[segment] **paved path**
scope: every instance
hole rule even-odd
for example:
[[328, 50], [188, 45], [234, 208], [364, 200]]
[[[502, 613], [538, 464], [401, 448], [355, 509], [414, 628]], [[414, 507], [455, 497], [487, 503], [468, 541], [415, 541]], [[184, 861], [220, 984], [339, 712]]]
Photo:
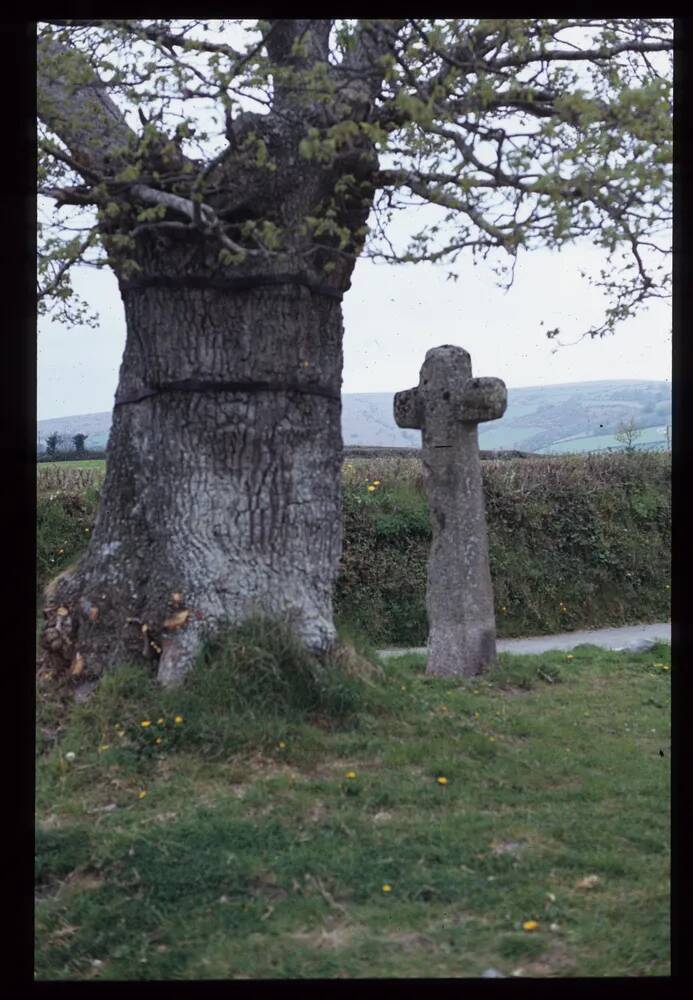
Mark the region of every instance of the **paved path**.
[[[578, 645], [587, 643], [615, 651], [629, 650], [636, 651], [646, 649], [658, 640], [671, 642], [671, 624], [667, 622], [650, 624], [632, 625], [624, 627], [577, 631], [555, 635], [550, 635], [522, 638], [497, 640], [497, 651], [519, 654], [539, 653], [551, 650], [569, 650]], [[403, 655], [407, 653], [426, 654], [426, 647], [413, 648], [383, 649], [377, 652], [384, 657]]]

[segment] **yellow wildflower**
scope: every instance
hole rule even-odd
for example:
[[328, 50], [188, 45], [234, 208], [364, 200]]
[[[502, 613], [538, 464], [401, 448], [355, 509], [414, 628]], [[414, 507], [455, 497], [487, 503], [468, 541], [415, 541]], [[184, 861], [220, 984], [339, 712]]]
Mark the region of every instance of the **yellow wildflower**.
[[348, 779], [355, 779], [357, 776], [356, 772], [352, 770], [353, 771], [347, 771], [345, 777]]
[[165, 719], [162, 717], [157, 720], [157, 724], [159, 725], [163, 725], [165, 723]]
[[281, 740], [278, 744], [279, 749], [284, 749], [286, 748], [286, 744], [285, 741]]
[[143, 799], [147, 794], [146, 790], [140, 790], [138, 793], [138, 797], [139, 799]]
[[184, 720], [183, 716], [179, 715], [176, 715], [174, 719], [174, 723], [177, 724], [181, 724], [185, 721]]
[[387, 884], [383, 884], [382, 889], [383, 893], [388, 893], [392, 891], [392, 887], [391, 885], [386, 883]]
[[155, 741], [156, 744], [160, 744], [162, 741], [162, 737], [160, 736], [156, 738]]
[[371, 492], [375, 491], [376, 487], [373, 485], [369, 485], [367, 488], [369, 492]]
[[140, 724], [141, 728], [147, 728], [151, 725], [151, 721], [149, 720], [142, 720]]
[[442, 785], [444, 785], [448, 783], [448, 779], [444, 776], [440, 776], [437, 778], [437, 782]]
[[522, 927], [526, 931], [533, 931], [539, 928], [538, 922], [534, 920], [528, 920], [523, 923]]
[[373, 483], [373, 485], [377, 487], [378, 486], [382, 483], [378, 480], [374, 480]]
[[100, 745], [99, 750], [102, 752], [107, 750], [111, 747], [110, 746], [109, 744], [104, 744]]

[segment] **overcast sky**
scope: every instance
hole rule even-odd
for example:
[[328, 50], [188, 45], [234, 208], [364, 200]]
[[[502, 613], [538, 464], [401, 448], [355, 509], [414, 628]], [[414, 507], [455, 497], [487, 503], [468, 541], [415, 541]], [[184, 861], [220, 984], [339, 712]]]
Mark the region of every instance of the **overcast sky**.
[[[497, 286], [494, 272], [482, 262], [475, 268], [470, 258], [459, 258], [455, 265], [391, 265], [359, 260], [343, 304], [345, 329], [343, 389], [344, 393], [393, 392], [416, 384], [426, 350], [444, 343], [458, 344], [471, 352], [474, 375], [501, 377], [509, 388], [606, 379], [671, 379], [671, 307], [665, 300], [652, 301], [648, 310], [620, 326], [614, 336], [576, 341], [591, 324], [603, 320], [599, 294], [578, 276], [581, 268], [596, 273], [604, 259], [600, 251], [583, 245], [560, 251], [537, 251], [519, 256], [514, 285], [508, 293]], [[109, 270], [79, 269], [74, 273], [74, 287], [100, 314], [100, 327], [67, 329], [43, 320], [39, 322], [38, 353], [38, 420], [112, 409], [125, 335], [124, 313], [115, 278]], [[400, 242], [405, 233], [418, 230], [440, 210], [427, 206], [400, 212], [389, 233]], [[246, 43], [244, 24], [227, 26], [223, 37], [240, 46]], [[561, 336], [549, 341], [544, 331], [560, 326]], [[446, 280], [450, 269], [459, 275], [457, 282]], [[199, 120], [208, 125], [204, 112]]]
[[[459, 260], [453, 269], [460, 275], [456, 283], [445, 278], [451, 266], [375, 264], [362, 259], [356, 266], [350, 291], [344, 297], [344, 393], [394, 392], [417, 384], [419, 369], [429, 348], [447, 343], [458, 344], [471, 352], [474, 375], [503, 378], [509, 388], [601, 379], [671, 379], [671, 319], [669, 303], [656, 300], [645, 313], [623, 324], [614, 336], [571, 344], [592, 322], [600, 319], [598, 295], [577, 274], [586, 261], [594, 266], [601, 258], [597, 252], [573, 248], [560, 253], [541, 251], [519, 258], [514, 286], [508, 293], [497, 287], [495, 276], [487, 266]], [[112, 409], [125, 335], [124, 313], [115, 278], [109, 270], [82, 269], [75, 275], [75, 286], [100, 313], [100, 328], [66, 328], [43, 320], [39, 324], [38, 351], [38, 420]], [[543, 331], [559, 326], [561, 347]]]

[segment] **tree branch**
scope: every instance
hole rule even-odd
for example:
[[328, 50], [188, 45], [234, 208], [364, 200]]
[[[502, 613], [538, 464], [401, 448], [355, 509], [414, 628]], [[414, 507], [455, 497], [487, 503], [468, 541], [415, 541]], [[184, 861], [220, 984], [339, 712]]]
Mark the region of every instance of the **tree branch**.
[[71, 154], [73, 167], [89, 180], [98, 175], [114, 172], [114, 168], [125, 164], [125, 152], [136, 142], [136, 136], [92, 69], [86, 57], [75, 49], [68, 48], [45, 36], [38, 43], [38, 114], [48, 129], [59, 137]]
[[78, 247], [76, 253], [67, 257], [48, 284], [42, 288], [37, 289], [37, 300], [40, 301], [51, 296], [58, 288], [63, 278], [70, 268], [81, 258], [84, 253], [94, 241], [96, 234], [93, 229], [83, 242]]
[[214, 236], [221, 242], [224, 247], [233, 253], [253, 256], [268, 255], [268, 251], [261, 250], [255, 251], [242, 246], [230, 239], [223, 229], [222, 223], [211, 206], [203, 203], [197, 203], [169, 192], [160, 191], [143, 184], [133, 184], [130, 188], [131, 193], [137, 198], [149, 204], [162, 205], [187, 217], [193, 225], [205, 232]]
[[340, 65], [335, 68], [335, 76], [345, 81], [340, 91], [341, 105], [351, 107], [357, 118], [366, 117], [373, 121], [373, 108], [382, 86], [386, 68], [381, 61], [383, 57], [391, 54], [398, 34], [407, 19], [380, 19], [372, 21], [360, 20], [353, 46], [345, 55]]
[[52, 198], [58, 202], [58, 207], [65, 205], [91, 205], [97, 203], [98, 199], [89, 188], [83, 187], [52, 187], [50, 188], [39, 188], [37, 193], [43, 196]]
[[665, 40], [660, 42], [646, 42], [626, 41], [610, 47], [602, 47], [595, 49], [567, 50], [563, 49], [537, 50], [526, 53], [521, 56], [509, 56], [496, 60], [492, 60], [488, 65], [488, 69], [499, 70], [511, 67], [515, 68], [533, 62], [572, 61], [599, 61], [610, 59], [619, 54], [627, 52], [643, 53], [647, 52], [670, 51], [672, 47], [671, 42]]

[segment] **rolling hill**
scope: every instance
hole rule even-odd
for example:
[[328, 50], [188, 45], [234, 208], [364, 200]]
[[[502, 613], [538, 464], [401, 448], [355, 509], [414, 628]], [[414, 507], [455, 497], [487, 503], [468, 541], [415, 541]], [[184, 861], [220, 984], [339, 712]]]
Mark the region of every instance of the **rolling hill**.
[[[632, 418], [641, 432], [635, 444], [647, 449], [666, 447], [667, 427], [671, 427], [671, 387], [669, 382], [641, 380], [601, 380], [548, 386], [512, 388], [508, 390], [508, 407], [502, 419], [479, 425], [480, 448], [490, 450], [515, 449], [546, 453], [581, 452], [623, 447], [613, 436], [619, 424]], [[399, 429], [393, 418], [393, 395], [388, 393], [343, 394], [342, 401], [342, 429], [344, 445], [420, 447], [420, 431]], [[101, 412], [38, 421], [38, 450], [44, 450], [46, 438], [53, 432], [63, 435], [68, 448], [75, 433], [88, 434], [87, 449], [100, 449], [106, 446], [112, 416], [110, 412]]]

